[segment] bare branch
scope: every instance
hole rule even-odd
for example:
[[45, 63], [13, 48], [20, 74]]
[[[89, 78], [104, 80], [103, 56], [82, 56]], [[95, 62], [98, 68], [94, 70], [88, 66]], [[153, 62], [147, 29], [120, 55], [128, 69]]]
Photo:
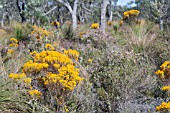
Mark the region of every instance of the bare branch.
[[93, 11], [88, 9], [88, 8], [85, 7], [85, 6], [83, 2], [82, 8], [89, 12], [93, 13]]
[[54, 7], [50, 10], [44, 14], [44, 16], [47, 15], [57, 8], [57, 6]]
[[61, 3], [68, 8], [71, 13], [72, 13], [73, 10], [71, 6], [67, 0], [66, 1], [62, 0], [56, 0]]

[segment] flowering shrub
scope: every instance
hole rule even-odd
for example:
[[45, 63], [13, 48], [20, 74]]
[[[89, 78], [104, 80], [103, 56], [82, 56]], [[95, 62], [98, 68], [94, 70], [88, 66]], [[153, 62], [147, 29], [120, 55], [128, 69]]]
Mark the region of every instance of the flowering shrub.
[[91, 23], [91, 28], [94, 29], [98, 29], [99, 28], [99, 24], [97, 23], [93, 23], [92, 25]]
[[[170, 61], [166, 61], [160, 66], [160, 70], [158, 70], [154, 73], [160, 76], [158, 77], [162, 80], [168, 80], [170, 76]], [[162, 104], [161, 105], [156, 107], [156, 110], [158, 111], [162, 110], [160, 111], [165, 110], [169, 110], [170, 108], [170, 102], [162, 102]], [[170, 91], [170, 86], [165, 86], [160, 89], [164, 91], [165, 91]], [[168, 95], [170, 95], [170, 93], [168, 92]]]
[[41, 51], [45, 49], [54, 50], [54, 48], [52, 48], [49, 46], [49, 42], [50, 43], [54, 42], [54, 35], [53, 31], [49, 31], [44, 28], [36, 26], [33, 26], [33, 32], [32, 30], [30, 37], [31, 35], [30, 41], [28, 45], [29, 45], [29, 49], [33, 51], [35, 50], [37, 51]]
[[166, 110], [170, 108], [170, 102], [162, 102], [162, 104], [161, 105], [156, 107], [157, 112], [158, 111], [162, 110]]
[[170, 61], [166, 61], [160, 66], [160, 70], [158, 70], [154, 73], [160, 76], [159, 77], [159, 78], [164, 79], [168, 79], [170, 76]]
[[15, 50], [17, 49], [18, 45], [18, 40], [14, 38], [10, 38], [10, 42], [8, 51], [7, 52], [8, 55], [13, 55]]
[[136, 15], [135, 16], [139, 15], [140, 12], [137, 10], [132, 10], [124, 12], [124, 17], [128, 17], [127, 18], [131, 16], [132, 16]]
[[[79, 76], [79, 70], [76, 66], [76, 61], [78, 61], [79, 54], [80, 53], [75, 50], [74, 50], [68, 49], [70, 50], [64, 50], [64, 53], [53, 50], [49, 50], [43, 51], [39, 53], [35, 51], [30, 53], [32, 57], [32, 60], [30, 60], [23, 65], [22, 69], [22, 73], [20, 74], [10, 73], [9, 78], [22, 81], [31, 87], [30, 91], [28, 91], [28, 94], [33, 97], [39, 97], [43, 96], [43, 100], [48, 103], [49, 102], [54, 102], [53, 105], [57, 103], [58, 107], [63, 105], [65, 100], [71, 92], [83, 79], [83, 78]], [[46, 48], [48, 49], [50, 48], [54, 49], [55, 48], [51, 45], [46, 43]], [[49, 97], [46, 95], [50, 93]]]
[[42, 37], [52, 36], [52, 32], [48, 31], [41, 27], [35, 26], [33, 26], [33, 30], [34, 29], [31, 33], [31, 35], [37, 38], [38, 40], [44, 38]]
[[[123, 16], [124, 16], [122, 20], [120, 21], [125, 21], [129, 23], [130, 24], [134, 22], [136, 22], [136, 18], [139, 14], [140, 12], [137, 10], [130, 10], [125, 12], [124, 11]], [[123, 25], [123, 22], [122, 23]], [[121, 24], [120, 23], [120, 25], [121, 25]]]
[[18, 40], [14, 38], [10, 38], [11, 44], [8, 45], [11, 47], [18, 47]]

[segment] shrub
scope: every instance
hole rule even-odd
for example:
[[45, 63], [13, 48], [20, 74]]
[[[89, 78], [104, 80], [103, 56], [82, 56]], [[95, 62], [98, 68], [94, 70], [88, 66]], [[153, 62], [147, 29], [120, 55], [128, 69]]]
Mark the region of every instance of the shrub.
[[[71, 93], [74, 88], [83, 80], [83, 78], [79, 76], [79, 71], [76, 67], [75, 65], [78, 59], [79, 55], [79, 53], [75, 50], [64, 50], [64, 53], [56, 51], [46, 50], [48, 51], [43, 51], [39, 53], [35, 51], [31, 53], [32, 57], [33, 60], [30, 60], [23, 65], [22, 69], [22, 73], [18, 74], [12, 73], [8, 77], [26, 83], [26, 86], [30, 86], [31, 87], [29, 92], [30, 96], [34, 97], [33, 99], [39, 100], [40, 99], [36, 97], [42, 97], [41, 100], [43, 102], [50, 105], [58, 110], [62, 110], [66, 100]], [[49, 49], [51, 48], [46, 48]]]
[[[160, 76], [159, 77], [164, 83], [165, 84], [167, 85], [161, 88], [163, 91], [168, 91], [168, 97], [170, 95], [169, 91], [170, 91], [169, 81], [170, 73], [170, 61], [166, 61], [160, 66], [160, 70], [158, 70], [154, 73]], [[161, 112], [165, 111], [169, 111], [170, 107], [170, 102], [162, 102], [161, 105], [157, 106], [156, 109], [158, 111], [163, 111]]]
[[72, 27], [71, 24], [66, 24], [62, 26], [62, 31], [61, 29], [62, 33], [62, 34], [65, 39], [74, 40], [75, 38], [75, 32], [74, 32]]

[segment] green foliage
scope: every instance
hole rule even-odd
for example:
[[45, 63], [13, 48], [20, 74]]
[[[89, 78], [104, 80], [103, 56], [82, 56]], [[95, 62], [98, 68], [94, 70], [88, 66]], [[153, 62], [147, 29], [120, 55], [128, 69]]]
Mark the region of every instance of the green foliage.
[[15, 30], [16, 35], [16, 39], [20, 41], [21, 40], [23, 39], [23, 32], [21, 28], [17, 27]]
[[22, 90], [12, 87], [16, 84], [8, 80], [7, 79], [6, 81], [4, 76], [1, 76], [0, 79], [0, 90], [1, 88], [0, 93], [0, 112], [8, 112], [6, 111], [15, 112], [13, 111], [17, 112], [21, 112], [25, 113], [27, 112], [31, 112], [31, 107], [28, 102], [28, 98], [25, 94], [25, 92], [26, 91]]
[[72, 24], [66, 24], [62, 26], [62, 34], [65, 39], [67, 39], [71, 40], [75, 39], [75, 34], [71, 25]]

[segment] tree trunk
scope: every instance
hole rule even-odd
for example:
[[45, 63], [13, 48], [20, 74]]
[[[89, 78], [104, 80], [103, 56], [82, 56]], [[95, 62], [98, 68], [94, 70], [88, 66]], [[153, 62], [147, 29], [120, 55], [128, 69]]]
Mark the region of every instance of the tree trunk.
[[6, 13], [7, 12], [3, 13], [3, 16], [1, 22], [1, 26], [4, 27], [4, 22]]
[[164, 24], [163, 17], [163, 11], [162, 13], [163, 8], [163, 4], [161, 4], [164, 3], [164, 0], [162, 0], [162, 3], [161, 2], [158, 2], [158, 6], [159, 18], [159, 26], [161, 31], [165, 30], [164, 29], [164, 25], [163, 27]]
[[18, 0], [16, 2], [18, 10], [19, 10], [20, 18], [21, 16], [21, 21], [22, 23], [26, 21], [25, 15], [24, 10], [25, 12], [25, 1], [23, 0], [21, 5], [20, 5]]
[[74, 0], [74, 4], [73, 9], [70, 4], [67, 0], [66, 1], [62, 0], [56, 0], [66, 6], [70, 12], [72, 17], [72, 26], [73, 30], [76, 30], [77, 26], [77, 8], [79, 0]]
[[77, 27], [77, 19], [76, 12], [73, 11], [72, 14], [72, 27], [74, 31]]
[[76, 30], [77, 28], [77, 9], [78, 1], [80, 0], [75, 0], [74, 3], [73, 9], [71, 15], [72, 13], [72, 26], [73, 30]]
[[113, 19], [113, 13], [112, 9], [113, 9], [112, 1], [110, 1], [110, 7], [109, 11], [110, 9], [110, 14], [109, 21], [112, 21]]
[[106, 9], [108, 2], [107, 0], [102, 0], [101, 7], [101, 24], [100, 29], [103, 34], [105, 34], [106, 18]]

